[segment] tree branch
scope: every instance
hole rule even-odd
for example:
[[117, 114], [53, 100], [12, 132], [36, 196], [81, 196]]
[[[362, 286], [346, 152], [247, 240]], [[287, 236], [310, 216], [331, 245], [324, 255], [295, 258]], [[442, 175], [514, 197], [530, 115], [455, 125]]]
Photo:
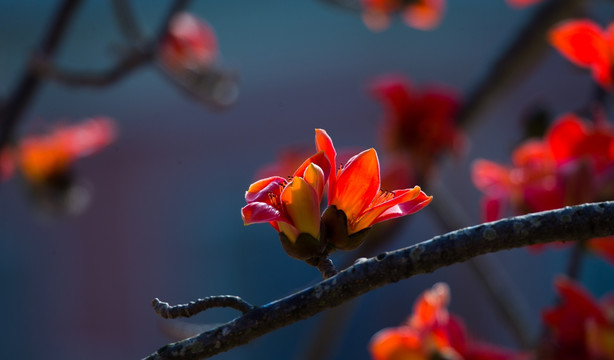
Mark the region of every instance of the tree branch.
[[577, 206], [505, 219], [458, 230], [406, 248], [382, 254], [354, 265], [327, 280], [287, 297], [253, 309], [242, 316], [216, 328], [198, 335], [163, 347], [146, 358], [147, 360], [176, 359], [203, 359], [247, 343], [255, 338], [277, 329], [310, 317], [328, 308], [337, 306], [367, 292], [391, 283], [417, 275], [432, 272], [440, 268], [470, 259], [483, 254], [547, 242], [585, 240], [590, 238], [614, 235], [614, 201]]
[[[0, 113], [0, 149], [10, 141], [23, 112], [28, 106], [36, 94], [40, 84], [41, 78], [34, 68], [30, 64], [21, 77], [17, 85], [7, 100]], [[59, 8], [48, 29], [37, 51], [35, 56], [51, 59], [59, 46], [73, 16], [81, 3], [81, 0], [65, 0]]]
[[165, 302], [163, 302], [156, 298], [152, 301], [152, 305], [156, 313], [162, 317], [168, 319], [172, 319], [180, 317], [190, 317], [211, 308], [222, 307], [228, 307], [233, 308], [245, 314], [246, 313], [255, 307], [236, 296], [222, 295], [220, 296], [214, 296], [196, 300], [189, 303], [172, 306]]
[[121, 6], [115, 4], [116, 12], [121, 29], [127, 38], [132, 42], [130, 50], [112, 66], [108, 69], [103, 71], [71, 71], [59, 68], [52, 63], [48, 57], [43, 54], [34, 60], [33, 67], [41, 77], [47, 77], [57, 82], [70, 86], [84, 86], [101, 87], [110, 85], [120, 80], [138, 68], [155, 60], [158, 47], [168, 30], [169, 25], [173, 17], [187, 6], [190, 0], [174, 0], [167, 12], [154, 37], [149, 42], [133, 42], [144, 37], [143, 36], [127, 2]]

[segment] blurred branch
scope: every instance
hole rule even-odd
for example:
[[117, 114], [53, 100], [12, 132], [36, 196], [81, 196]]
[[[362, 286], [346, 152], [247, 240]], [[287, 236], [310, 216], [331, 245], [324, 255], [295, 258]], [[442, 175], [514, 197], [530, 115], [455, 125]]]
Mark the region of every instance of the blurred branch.
[[[471, 258], [467, 263], [488, 294], [496, 310], [510, 329], [518, 345], [524, 349], [528, 349], [531, 345], [529, 330], [530, 328], [527, 321], [526, 311], [523, 311], [526, 303], [507, 275], [507, 273], [500, 264], [488, 257]], [[441, 224], [442, 228], [449, 231], [467, 226], [471, 223], [465, 211], [450, 192], [440, 182], [432, 182], [433, 192], [440, 195], [427, 208], [435, 215], [435, 219]]]
[[547, 32], [555, 24], [580, 12], [582, 7], [586, 0], [551, 0], [539, 8], [506, 49], [501, 52], [481, 81], [477, 85], [464, 104], [458, 119], [458, 124], [467, 127], [487, 104], [498, 96], [513, 84], [537, 62], [548, 47], [547, 38]]
[[[0, 114], [0, 148], [3, 148], [12, 138], [22, 114], [35, 96], [41, 82], [41, 77], [33, 66], [29, 64], [15, 88], [9, 96]], [[52, 59], [59, 46], [73, 16], [81, 3], [81, 0], [64, 0], [58, 9], [50, 25], [46, 31], [42, 41], [35, 53], [35, 57], [42, 57], [48, 59]]]
[[107, 70], [98, 72], [90, 71], [72, 71], [58, 68], [44, 58], [34, 59], [34, 67], [39, 75], [63, 84], [70, 86], [81, 86], [102, 87], [110, 85], [120, 80], [133, 71], [154, 59], [155, 53], [153, 47], [144, 51], [132, 50], [121, 59], [113, 66]]
[[134, 44], [138, 44], [142, 42], [144, 37], [140, 27], [137, 21], [132, 8], [130, 4], [130, 0], [113, 0], [112, 3], [116, 21], [121, 32], [127, 40]]
[[165, 302], [163, 302], [156, 298], [152, 301], [152, 305], [156, 313], [162, 317], [168, 319], [172, 319], [180, 317], [190, 317], [211, 308], [224, 307], [228, 307], [233, 308], [245, 314], [255, 307], [236, 296], [221, 295], [223, 296], [214, 296], [196, 300], [189, 303], [172, 306]]
[[183, 10], [190, 0], [175, 0], [167, 12], [154, 38], [144, 43], [142, 34], [130, 7], [127, 1], [115, 1], [114, 6], [120, 28], [124, 34], [132, 43], [128, 52], [111, 67], [104, 71], [72, 71], [59, 68], [53, 64], [47, 56], [40, 56], [34, 59], [33, 66], [41, 77], [47, 77], [62, 84], [72, 86], [84, 86], [101, 87], [113, 84], [140, 67], [154, 61], [156, 57], [158, 46], [166, 34], [170, 23], [175, 14]]
[[595, 237], [614, 235], [614, 201], [582, 205], [510, 218], [458, 230], [406, 248], [381, 254], [373, 258], [359, 262], [329, 279], [287, 297], [253, 309], [242, 316], [214, 329], [184, 340], [164, 346], [145, 359], [203, 359], [247, 343], [253, 339], [279, 328], [310, 317], [328, 308], [337, 306], [362, 294], [391, 283], [425, 273], [488, 253], [541, 243], [584, 240]]

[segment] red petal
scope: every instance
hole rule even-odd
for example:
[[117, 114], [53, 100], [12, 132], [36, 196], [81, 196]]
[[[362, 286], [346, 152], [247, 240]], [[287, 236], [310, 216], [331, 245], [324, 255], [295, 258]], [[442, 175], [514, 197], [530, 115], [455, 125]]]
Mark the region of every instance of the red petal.
[[491, 193], [493, 192], [506, 194], [510, 192], [511, 183], [510, 176], [510, 170], [507, 168], [491, 161], [479, 159], [473, 162], [471, 176], [474, 184], [480, 191], [487, 193]]
[[614, 237], [610, 236], [611, 237], [606, 237], [591, 239], [588, 243], [588, 247], [593, 251], [606, 259], [610, 264], [614, 264]]
[[421, 190], [417, 197], [409, 201], [403, 202], [399, 204], [393, 206], [388, 209], [382, 213], [375, 219], [373, 223], [376, 223], [392, 219], [403, 216], [409, 215], [419, 211], [428, 205], [432, 200], [433, 196], [428, 196], [423, 192]]
[[549, 145], [555, 160], [559, 163], [565, 162], [571, 158], [578, 156], [577, 151], [580, 144], [586, 139], [588, 132], [583, 122], [576, 116], [571, 113], [560, 118], [556, 123], [552, 125], [546, 136], [546, 140]]
[[329, 192], [329, 202], [340, 210], [344, 211], [349, 221], [358, 217], [371, 203], [377, 194], [380, 188], [380, 182], [379, 163], [375, 149], [370, 149], [362, 152], [351, 159], [341, 171], [337, 180], [336, 188], [334, 193]]
[[54, 139], [74, 157], [81, 157], [89, 155], [103, 148], [111, 143], [116, 138], [116, 131], [114, 123], [110, 118], [100, 117], [87, 120], [81, 123], [57, 129], [53, 135]]
[[328, 205], [330, 205], [333, 199], [333, 194], [335, 194], [337, 173], [336, 164], [336, 151], [333, 144], [332, 140], [324, 129], [316, 129], [315, 143], [317, 151], [324, 151], [329, 162], [331, 171], [328, 179], [329, 187], [329, 194]]
[[245, 198], [247, 203], [258, 202], [264, 202], [269, 203], [268, 198], [270, 193], [274, 194], [275, 196], [279, 196], [283, 187], [287, 180], [278, 176], [271, 177], [259, 180], [252, 184], [251, 184], [245, 194]]
[[595, 79], [602, 85], [606, 87], [612, 85], [611, 73], [612, 59], [610, 59], [610, 50], [608, 48], [608, 41], [601, 29], [597, 24], [589, 20], [570, 20], [562, 23], [551, 30], [549, 36], [551, 44], [565, 56], [568, 60], [577, 65], [591, 68]]
[[484, 196], [481, 201], [482, 205], [482, 209], [483, 213], [482, 216], [485, 220], [487, 222], [495, 221], [502, 218], [502, 210], [504, 207], [504, 203], [503, 198], [499, 197]]
[[394, 119], [397, 119], [405, 113], [408, 106], [411, 106], [412, 100], [410, 84], [410, 80], [402, 75], [390, 74], [375, 79], [370, 86], [371, 93], [382, 102], [384, 106], [390, 107], [395, 115]]
[[282, 221], [287, 222], [287, 220], [278, 209], [268, 204], [260, 202], [254, 202], [247, 205], [241, 209], [242, 217], [245, 225], [257, 223], [269, 222], [274, 221]]

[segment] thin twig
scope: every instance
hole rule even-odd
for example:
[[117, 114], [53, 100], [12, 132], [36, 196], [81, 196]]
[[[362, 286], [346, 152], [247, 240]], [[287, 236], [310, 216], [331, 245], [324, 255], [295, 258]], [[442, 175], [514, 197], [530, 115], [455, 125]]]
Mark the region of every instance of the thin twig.
[[167, 12], [155, 36], [149, 42], [143, 43], [142, 34], [134, 17], [130, 10], [129, 5], [122, 1], [123, 7], [115, 12], [121, 14], [120, 27], [130, 41], [140, 40], [136, 43], [132, 43], [129, 51], [112, 66], [108, 69], [103, 71], [72, 71], [60, 68], [54, 65], [48, 56], [40, 56], [34, 59], [34, 68], [39, 76], [43, 76], [68, 86], [82, 86], [101, 87], [110, 85], [120, 80], [142, 66], [155, 60], [159, 44], [166, 35], [170, 23], [173, 17], [187, 6], [190, 0], [175, 0]]
[[331, 277], [336, 275], [338, 272], [334, 265], [332, 261], [329, 257], [324, 257], [326, 258], [320, 258], [317, 264], [315, 265], [317, 268], [321, 273], [324, 279], [327, 279]]
[[[41, 82], [41, 79], [35, 68], [30, 63], [22, 75], [17, 85], [7, 100], [0, 114], [0, 149], [4, 147], [12, 138], [23, 113], [35, 96]], [[35, 53], [35, 57], [43, 57], [47, 59], [52, 59], [73, 17], [82, 1], [80, 0], [65, 0], [58, 9], [54, 18], [46, 31], [42, 41]]]
[[156, 313], [162, 317], [168, 319], [172, 319], [182, 317], [190, 317], [211, 308], [224, 307], [234, 308], [244, 314], [255, 308], [253, 306], [237, 296], [223, 295], [219, 296], [208, 297], [187, 303], [188, 304], [171, 305], [156, 298], [152, 300], [152, 305]]
[[133, 49], [122, 58], [114, 65], [108, 69], [103, 71], [72, 71], [58, 68], [46, 59], [40, 58], [34, 61], [34, 66], [41, 77], [45, 77], [49, 79], [68, 86], [79, 86], [102, 87], [110, 85], [120, 80], [132, 72], [155, 58], [155, 54], [151, 51], [141, 52], [137, 49]]
[[614, 201], [582, 205], [510, 218], [458, 230], [406, 248], [381, 254], [375, 257], [358, 263], [331, 278], [304, 290], [261, 307], [257, 307], [240, 317], [217, 328], [178, 342], [166, 345], [145, 359], [151, 360], [158, 359], [203, 359], [247, 343], [253, 339], [279, 328], [310, 317], [328, 308], [337, 306], [354, 298], [379, 287], [421, 274], [432, 272], [440, 268], [468, 260], [479, 255], [530, 245], [559, 241], [572, 241], [614, 235]]

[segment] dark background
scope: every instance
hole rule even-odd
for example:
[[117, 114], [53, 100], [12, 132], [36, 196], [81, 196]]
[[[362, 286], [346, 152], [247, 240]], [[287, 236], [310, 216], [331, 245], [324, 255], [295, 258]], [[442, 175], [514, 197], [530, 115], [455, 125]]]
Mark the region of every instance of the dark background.
[[[233, 294], [259, 306], [320, 281], [318, 271], [285, 255], [273, 230], [267, 225], [243, 226], [239, 210], [244, 204], [243, 195], [258, 168], [273, 161], [285, 147], [297, 144], [313, 145], [314, 127], [326, 128], [338, 147], [381, 147], [377, 135], [382, 113], [381, 107], [367, 95], [366, 86], [374, 76], [396, 71], [408, 75], [417, 85], [439, 83], [454, 87], [466, 96], [536, 8], [519, 11], [509, 8], [503, 0], [450, 0], [442, 25], [432, 32], [414, 30], [397, 21], [384, 33], [372, 33], [363, 25], [359, 15], [314, 0], [290, 1], [195, 1], [190, 10], [210, 22], [217, 32], [224, 64], [238, 71], [241, 81], [239, 101], [227, 111], [213, 111], [184, 96], [153, 67], [144, 67], [115, 85], [101, 89], [73, 88], [48, 82], [27, 111], [21, 129], [25, 133], [48, 129], [47, 124], [58, 120], [73, 121], [96, 115], [110, 116], [118, 122], [120, 137], [110, 148], [75, 165], [94, 191], [88, 210], [76, 217], [54, 217], [40, 212], [29, 199], [20, 182], [14, 179], [0, 186], [0, 310], [0, 357], [19, 359], [134, 359], [144, 357], [171, 340], [163, 333], [170, 322], [159, 320], [149, 305], [153, 297], [178, 304], [209, 295]], [[593, 84], [587, 72], [578, 70], [549, 48], [541, 59], [478, 116], [467, 134], [471, 143], [459, 160], [445, 159], [438, 176], [448, 195], [440, 196], [423, 185], [423, 189], [445, 205], [451, 195], [474, 225], [480, 222], [479, 193], [470, 182], [470, 163], [479, 157], [508, 163], [510, 151], [521, 139], [522, 117], [536, 104], [545, 105], [555, 116], [585, 106]], [[373, 291], [352, 302], [352, 317], [343, 328], [329, 359], [368, 359], [367, 344], [372, 334], [385, 327], [396, 326], [411, 312], [411, 305], [418, 294], [438, 281], [448, 281], [452, 290], [452, 311], [461, 315], [477, 338], [512, 347], [514, 342], [467, 265], [460, 264]], [[33, 48], [37, 45], [59, 1], [0, 1], [0, 95], [10, 93]], [[59, 64], [76, 69], [105, 69], [124, 44], [107, 1], [88, 1], [81, 8], [58, 55]], [[522, 249], [488, 256], [504, 270], [519, 297], [534, 336], [539, 333], [539, 310], [553, 302], [552, 277], [565, 269], [569, 248], [532, 254]], [[320, 330], [320, 315], [262, 337], [245, 346], [220, 355], [220, 359], [297, 359], [314, 345], [309, 339]], [[386, 250], [407, 246], [443, 232], [428, 209], [418, 213]], [[614, 273], [610, 265], [590, 255], [580, 277], [598, 296], [608, 290]], [[152, 32], [166, 12], [167, 2], [134, 1], [139, 20]], [[237, 316], [230, 310], [213, 310], [194, 319], [193, 323], [220, 323]], [[611, 19], [613, 6], [597, 1], [587, 9], [599, 19]], [[352, 253], [334, 255], [337, 262]], [[173, 321], [171, 328], [184, 328]]]

